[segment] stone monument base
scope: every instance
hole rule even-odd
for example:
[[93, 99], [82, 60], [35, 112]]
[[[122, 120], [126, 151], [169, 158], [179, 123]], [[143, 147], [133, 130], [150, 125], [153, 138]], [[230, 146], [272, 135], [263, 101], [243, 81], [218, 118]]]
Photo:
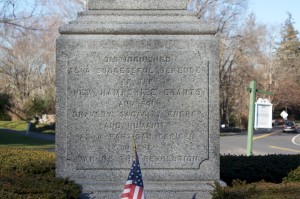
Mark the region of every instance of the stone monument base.
[[56, 129], [56, 176], [72, 179], [83, 187], [81, 198], [112, 199], [119, 199], [123, 191], [133, 157], [132, 150], [132, 138], [136, 140], [143, 176], [145, 196], [148, 199], [201, 199], [212, 198], [211, 193], [214, 189], [214, 181], [220, 179], [219, 91], [219, 41], [216, 35], [217, 28], [198, 19], [196, 14], [186, 11], [188, 0], [89, 0], [89, 10], [80, 14], [76, 20], [60, 28], [61, 35], [57, 40], [56, 73], [57, 85], [56, 112], [57, 116]]
[[[211, 194], [215, 186], [213, 181], [203, 181], [199, 182], [195, 181], [182, 181], [178, 182], [158, 181], [154, 182], [144, 181], [145, 187], [144, 187], [146, 199], [205, 199], [213, 198]], [[92, 198], [97, 199], [119, 199], [123, 190], [114, 191], [118, 189], [122, 186], [120, 183], [100, 182], [94, 181], [86, 182], [80, 181], [79, 184], [84, 184], [82, 188], [83, 194], [79, 195], [81, 199], [88, 199]]]

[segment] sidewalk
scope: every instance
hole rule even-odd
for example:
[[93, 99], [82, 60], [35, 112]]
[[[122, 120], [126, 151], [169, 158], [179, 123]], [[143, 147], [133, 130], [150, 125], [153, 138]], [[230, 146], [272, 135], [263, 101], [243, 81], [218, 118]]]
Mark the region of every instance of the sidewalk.
[[26, 135], [26, 131], [22, 131], [12, 130], [8, 129], [0, 128], [1, 131], [8, 133], [13, 133], [26, 136], [39, 139], [51, 140], [55, 140], [55, 135], [46, 134], [31, 132], [28, 133], [28, 135]]

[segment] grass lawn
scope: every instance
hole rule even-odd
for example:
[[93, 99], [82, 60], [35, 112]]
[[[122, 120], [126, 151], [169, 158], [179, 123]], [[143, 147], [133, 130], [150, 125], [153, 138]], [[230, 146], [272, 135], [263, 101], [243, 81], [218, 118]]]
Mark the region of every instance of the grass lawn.
[[27, 129], [27, 122], [25, 121], [0, 121], [0, 127], [3, 128], [14, 130], [22, 131], [26, 131]]
[[[26, 131], [27, 129], [28, 124], [27, 121], [0, 121], [0, 128], [11, 129], [11, 130]], [[46, 124], [36, 124], [31, 123], [30, 131], [33, 132], [43, 133], [48, 134], [55, 134], [55, 131], [53, 126], [50, 126]]]
[[0, 147], [3, 148], [21, 148], [32, 149], [49, 150], [53, 150], [55, 141], [50, 140], [46, 140], [29, 137], [25, 135], [21, 135], [13, 133], [6, 133], [0, 130]]

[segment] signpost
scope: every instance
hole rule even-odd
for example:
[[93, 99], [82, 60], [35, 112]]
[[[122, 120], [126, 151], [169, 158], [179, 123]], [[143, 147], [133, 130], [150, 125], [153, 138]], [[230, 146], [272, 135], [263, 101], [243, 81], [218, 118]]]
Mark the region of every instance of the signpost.
[[[254, 119], [255, 121], [255, 108], [256, 92], [261, 93], [269, 95], [273, 95], [273, 93], [271, 92], [260, 90], [256, 89], [256, 83], [255, 81], [251, 81], [249, 86], [248, 89], [250, 92], [249, 107], [248, 124], [248, 128], [247, 147], [247, 156], [251, 156], [252, 155], [253, 141]], [[260, 108], [260, 111], [262, 111], [262, 108]], [[272, 116], [271, 117], [272, 119]]]
[[254, 129], [263, 128], [271, 129], [272, 127], [272, 104], [268, 101], [270, 100], [266, 99], [259, 98], [255, 104], [255, 118]]

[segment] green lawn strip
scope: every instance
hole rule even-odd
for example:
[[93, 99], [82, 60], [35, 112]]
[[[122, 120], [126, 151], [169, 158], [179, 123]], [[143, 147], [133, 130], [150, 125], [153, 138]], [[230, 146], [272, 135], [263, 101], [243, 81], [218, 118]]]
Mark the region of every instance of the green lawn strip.
[[54, 149], [54, 140], [46, 140], [29, 137], [25, 135], [23, 135], [12, 133], [6, 133], [0, 130], [0, 147], [13, 148], [21, 148], [36, 149], [40, 149], [45, 150]]
[[25, 121], [0, 121], [0, 127], [3, 128], [14, 130], [22, 131], [26, 131], [27, 129], [27, 122]]
[[[27, 121], [0, 121], [0, 128], [3, 128], [12, 130], [23, 131], [27, 131], [28, 124]], [[33, 132], [41, 133], [46, 134], [50, 134], [54, 135], [55, 133], [54, 127], [50, 126], [52, 125], [42, 124], [37, 124], [31, 123], [30, 131]]]

